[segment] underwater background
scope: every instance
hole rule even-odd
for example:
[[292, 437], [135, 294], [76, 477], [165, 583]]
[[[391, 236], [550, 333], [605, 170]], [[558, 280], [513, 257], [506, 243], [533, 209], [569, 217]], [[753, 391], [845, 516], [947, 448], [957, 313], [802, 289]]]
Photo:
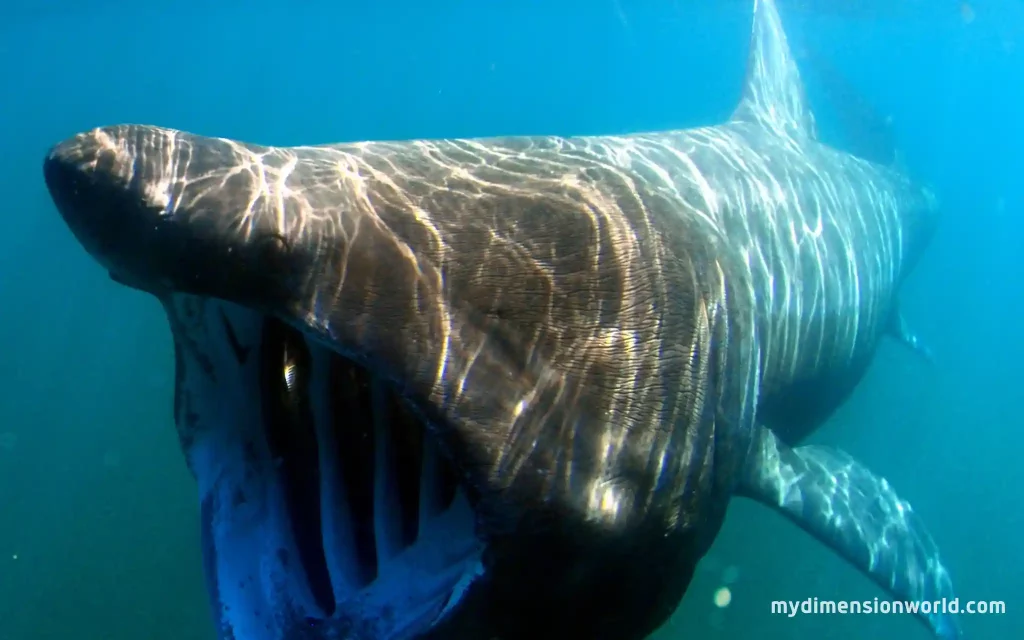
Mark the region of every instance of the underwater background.
[[[0, 533], [0, 640], [213, 640], [213, 628], [201, 574], [195, 490], [178, 449], [171, 416], [173, 358], [167, 322], [155, 299], [112, 283], [73, 239], [45, 192], [40, 163], [50, 145], [82, 129], [123, 122], [155, 124], [267, 144], [312, 144], [352, 140], [523, 134], [599, 134], [696, 126], [724, 121], [738, 100], [747, 57], [751, 0], [622, 0], [371, 2], [107, 1], [8, 0], [0, 4]], [[902, 293], [904, 314], [937, 354], [932, 366], [894, 342], [886, 342], [856, 394], [812, 440], [842, 447], [888, 479], [913, 505], [937, 540], [961, 600], [1001, 600], [1006, 614], [964, 616], [965, 638], [1010, 640], [1024, 637], [1024, 420], [1021, 412], [1024, 353], [1024, 109], [1024, 1], [779, 0], [780, 10], [825, 141], [853, 151], [897, 154], [914, 177], [935, 186], [945, 206], [940, 230]], [[656, 638], [907, 639], [929, 637], [923, 626], [909, 615], [772, 615], [771, 600], [882, 598], [880, 590], [800, 529], [756, 503], [734, 500], [724, 528], [673, 619]], [[729, 606], [717, 607], [714, 594], [725, 585], [732, 591]]]

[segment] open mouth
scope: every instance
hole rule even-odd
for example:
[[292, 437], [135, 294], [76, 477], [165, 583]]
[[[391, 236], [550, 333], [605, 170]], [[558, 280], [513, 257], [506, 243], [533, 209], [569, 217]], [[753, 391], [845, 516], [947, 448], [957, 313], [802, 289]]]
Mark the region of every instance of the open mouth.
[[[202, 501], [202, 534], [208, 584], [221, 638], [276, 639], [305, 628], [305, 637], [406, 638], [427, 630], [453, 610], [479, 571], [483, 545], [475, 533], [475, 516], [455, 470], [426, 427], [392, 386], [358, 365], [317, 344], [284, 323], [224, 302], [175, 294], [165, 303], [175, 338], [177, 367], [176, 420], [188, 463], [198, 482]], [[323, 628], [323, 635], [307, 635], [314, 628]]]

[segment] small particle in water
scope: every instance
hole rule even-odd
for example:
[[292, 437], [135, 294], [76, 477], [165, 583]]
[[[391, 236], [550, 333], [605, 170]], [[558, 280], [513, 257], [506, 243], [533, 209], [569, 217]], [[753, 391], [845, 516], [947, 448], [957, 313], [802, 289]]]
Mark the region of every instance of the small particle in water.
[[714, 603], [719, 608], [724, 608], [730, 605], [732, 597], [731, 591], [727, 586], [722, 586], [714, 593]]
[[18, 437], [16, 433], [12, 432], [0, 433], [0, 449], [9, 451], [13, 449], [17, 443]]
[[18, 554], [13, 554], [12, 556], [12, 560], [18, 560]]
[[740, 574], [739, 568], [735, 565], [728, 565], [722, 573], [721, 579], [724, 584], [730, 585], [736, 582]]

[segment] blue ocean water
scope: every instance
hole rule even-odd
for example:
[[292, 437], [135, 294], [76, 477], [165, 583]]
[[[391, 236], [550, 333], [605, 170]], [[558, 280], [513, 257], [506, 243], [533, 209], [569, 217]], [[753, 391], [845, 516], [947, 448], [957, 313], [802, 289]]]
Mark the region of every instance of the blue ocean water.
[[[120, 122], [152, 123], [213, 135], [280, 145], [370, 139], [507, 134], [596, 134], [693, 126], [724, 121], [738, 100], [748, 47], [749, 2], [674, 1], [354, 3], [120, 2], [69, 3], [51, 1], [0, 6], [0, 177], [4, 199], [0, 245], [0, 620], [0, 640], [91, 639], [210, 640], [214, 636], [200, 569], [195, 490], [180, 455], [171, 419], [172, 353], [165, 318], [153, 299], [112, 283], [73, 239], [45, 192], [40, 166], [48, 146], [82, 129]], [[813, 440], [842, 447], [890, 480], [930, 526], [952, 572], [961, 598], [1005, 601], [1006, 614], [963, 617], [969, 638], [1016, 639], [1024, 629], [1024, 554], [1019, 543], [1024, 517], [1019, 365], [1024, 359], [1024, 261], [1021, 257], [1024, 151], [1024, 4], [1014, 2], [779, 2], [790, 41], [803, 60], [810, 101], [826, 138], [863, 144], [871, 140], [865, 120], [851, 116], [854, 94], [887, 122], [906, 167], [941, 193], [945, 214], [938, 233], [904, 291], [904, 313], [937, 353], [935, 366], [926, 366], [895, 344], [885, 344], [858, 392]], [[661, 638], [926, 638], [926, 632], [910, 616], [778, 616], [769, 610], [772, 599], [871, 599], [881, 592], [817, 542], [765, 508], [736, 500], [723, 531]], [[727, 582], [733, 596], [727, 608], [715, 606], [713, 594]]]

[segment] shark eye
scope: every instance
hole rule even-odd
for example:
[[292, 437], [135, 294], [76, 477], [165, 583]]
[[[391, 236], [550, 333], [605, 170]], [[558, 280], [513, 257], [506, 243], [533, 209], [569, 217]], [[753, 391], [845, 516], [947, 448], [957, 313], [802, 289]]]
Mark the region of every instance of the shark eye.
[[284, 265], [285, 260], [291, 251], [291, 246], [287, 239], [282, 235], [278, 233], [268, 233], [263, 235], [256, 240], [256, 251], [253, 253], [257, 262], [262, 268], [273, 268]]
[[268, 233], [263, 236], [260, 241], [266, 251], [271, 252], [277, 252], [281, 253], [286, 252], [289, 248], [289, 243], [283, 235], [278, 233]]

